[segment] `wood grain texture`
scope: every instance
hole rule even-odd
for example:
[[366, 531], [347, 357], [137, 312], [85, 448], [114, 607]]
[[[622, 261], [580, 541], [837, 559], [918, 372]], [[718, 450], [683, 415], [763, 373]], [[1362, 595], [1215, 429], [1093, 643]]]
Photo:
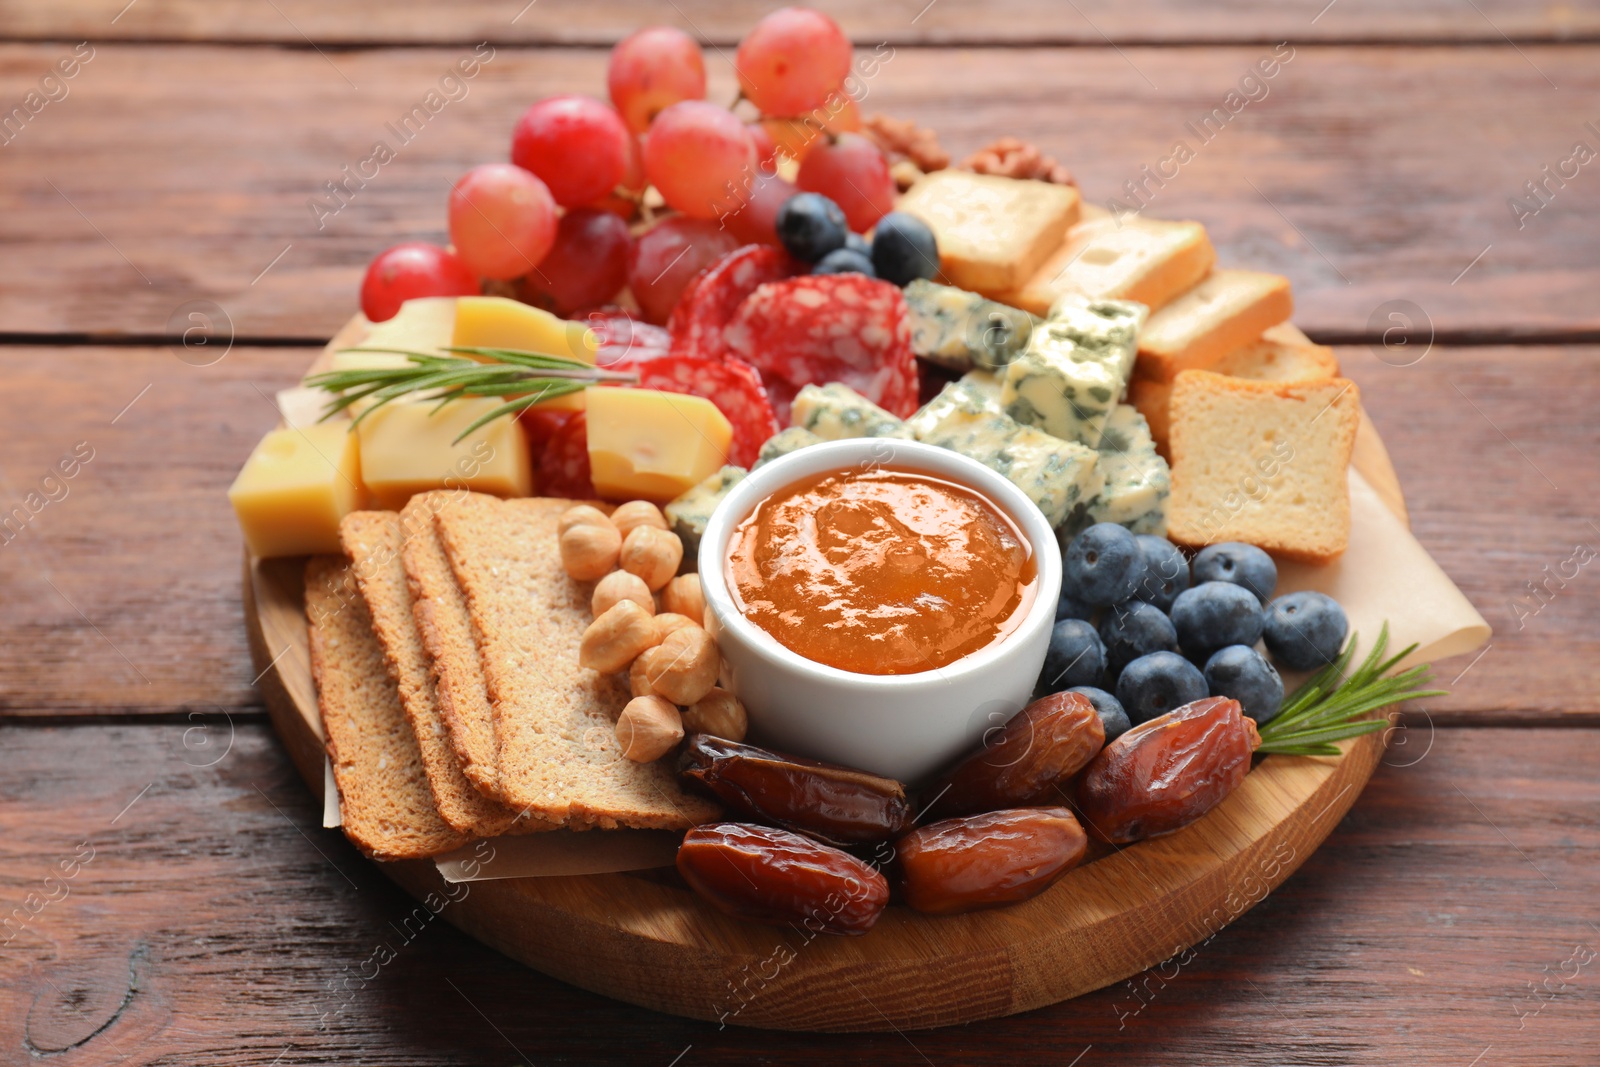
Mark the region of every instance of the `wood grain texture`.
[[[1299, 308], [1295, 319], [1314, 336], [1374, 337], [1389, 327], [1387, 302], [1411, 301], [1412, 315], [1443, 335], [1528, 336], [1600, 330], [1600, 313], [1591, 297], [1600, 274], [1600, 251], [1584, 222], [1600, 213], [1600, 180], [1587, 167], [1519, 230], [1507, 200], [1584, 140], [1600, 150], [1600, 45], [1518, 48], [1297, 46], [1266, 92], [1203, 143], [1185, 126], [1221, 106], [1270, 45], [1197, 49], [898, 49], [868, 84], [866, 108], [911, 117], [938, 130], [957, 158], [1007, 131], [1033, 140], [1076, 171], [1087, 197], [1098, 204], [1145, 180], [1141, 167], [1157, 167], [1183, 139], [1194, 154], [1163, 186], [1149, 185], [1148, 211], [1207, 224], [1223, 264], [1279, 271], [1291, 276]], [[389, 132], [468, 48], [341, 50], [101, 45], [71, 84], [71, 96], [46, 106], [3, 148], [15, 178], [0, 187], [11, 253], [0, 263], [0, 312], [8, 332], [174, 336], [187, 325], [178, 309], [194, 299], [220, 304], [239, 338], [326, 338], [349, 315], [365, 264], [377, 251], [403, 239], [443, 240], [447, 186], [473, 163], [503, 158], [514, 117], [534, 98], [556, 92], [599, 92], [606, 56], [598, 51], [499, 48], [466, 94], [431, 117], [409, 144]], [[21, 99], [64, 48], [41, 44], [0, 46], [0, 100]], [[353, 182], [340, 205], [325, 183], [343, 180], [384, 138], [397, 154], [360, 189]], [[732, 99], [731, 66], [712, 53], [712, 99]]]
[[[1288, 882], [1195, 951], [1124, 985], [1010, 1019], [906, 1035], [774, 1035], [660, 1016], [588, 994], [528, 970], [429, 917], [319, 820], [321, 816], [266, 727], [215, 723], [204, 752], [181, 726], [1, 727], [0, 900], [9, 916], [39, 894], [0, 955], [0, 1046], [7, 1061], [29, 1061], [27, 1047], [68, 1050], [52, 1062], [205, 1064], [378, 1062], [400, 1064], [561, 1062], [690, 1064], [811, 1063], [827, 1059], [888, 1064], [1056, 1062], [1154, 1064], [1406, 1064], [1463, 1067], [1492, 1046], [1497, 1063], [1586, 1063], [1595, 1035], [1594, 964], [1562, 967], [1577, 946], [1600, 947], [1591, 904], [1600, 887], [1592, 856], [1600, 844], [1600, 790], [1589, 771], [1600, 758], [1600, 733], [1577, 730], [1438, 730], [1424, 759], [1394, 749], [1346, 818]], [[95, 851], [73, 879], [43, 881], [86, 841]], [[1547, 982], [1550, 991], [1536, 1001], [1527, 987]]]
[[[1199, 6], [1172, 0], [1081, 0], [1073, 6], [1026, 0], [980, 3], [975, 0], [900, 0], [866, 5], [839, 0], [815, 0], [810, 6], [829, 12], [857, 42], [929, 43], [962, 46], [985, 42], [1076, 44], [1307, 40], [1449, 40], [1501, 42], [1501, 33], [1522, 40], [1560, 40], [1600, 33], [1600, 10], [1592, 2], [1534, 6], [1509, 0], [1480, 0], [1481, 14], [1444, 0], [1395, 5], [1373, 0], [1346, 0], [1324, 11], [1324, 2], [1287, 4], [1242, 0]], [[274, 42], [299, 47], [308, 39], [321, 44], [477, 42], [481, 40], [550, 44], [609, 44], [642, 25], [667, 23], [720, 45], [733, 45], [772, 4], [743, 0], [684, 0], [670, 5], [629, 0], [546, 0], [524, 6], [525, 0], [469, 0], [443, 5], [414, 0], [388, 4], [278, 0], [273, 4], [180, 0], [136, 5], [119, 15], [127, 0], [56, 0], [50, 5], [6, 0], [0, 3], [0, 22], [11, 37]]]

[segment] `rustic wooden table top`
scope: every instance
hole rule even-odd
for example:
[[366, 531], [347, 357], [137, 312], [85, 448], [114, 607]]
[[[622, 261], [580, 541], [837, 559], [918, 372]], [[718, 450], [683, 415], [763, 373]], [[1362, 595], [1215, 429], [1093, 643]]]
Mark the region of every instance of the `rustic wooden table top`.
[[[1600, 543], [1600, 161], [1600, 4], [1467, 0], [1180, 3], [1174, 0], [824, 2], [862, 47], [889, 53], [866, 106], [933, 125], [958, 157], [1003, 131], [1029, 138], [1071, 166], [1091, 201], [1119, 195], [1283, 41], [1293, 58], [1148, 201], [1152, 214], [1205, 221], [1225, 263], [1279, 270], [1294, 279], [1300, 325], [1338, 350], [1394, 456], [1418, 536], [1496, 629], [1482, 655], [1439, 667], [1451, 695], [1410, 709], [1377, 776], [1330, 839], [1283, 887], [1175, 965], [1063, 1005], [948, 1031], [839, 1037], [724, 1030], [626, 1007], [541, 977], [431, 920], [321, 820], [265, 719], [244, 642], [237, 534], [222, 491], [274, 414], [271, 401], [352, 309], [365, 260], [399, 238], [442, 239], [445, 185], [471, 164], [501, 156], [513, 116], [540, 94], [601, 90], [606, 45], [642, 22], [674, 22], [712, 41], [713, 97], [730, 85], [721, 55], [767, 6], [743, 0], [481, 0], [331, 4], [323, 0], [0, 0], [0, 337], [0, 512], [11, 518], [0, 552], [0, 1063], [774, 1063], [1345, 1064], [1593, 1064], [1600, 1050], [1600, 756], [1600, 607], [1589, 562]], [[487, 40], [495, 49], [478, 78], [320, 227], [311, 206], [464, 53]], [[54, 462], [76, 451], [82, 469], [69, 482], [47, 480]], [[41, 77], [70, 56], [75, 77], [41, 86]], [[1410, 345], [1383, 342], [1396, 324], [1416, 326]], [[184, 331], [202, 321], [216, 330], [187, 345]]]

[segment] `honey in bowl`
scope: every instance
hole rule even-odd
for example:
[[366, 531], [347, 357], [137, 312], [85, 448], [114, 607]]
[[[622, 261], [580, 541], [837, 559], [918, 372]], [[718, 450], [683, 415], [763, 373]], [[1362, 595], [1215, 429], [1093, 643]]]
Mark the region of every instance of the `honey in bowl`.
[[792, 483], [762, 499], [738, 525], [729, 542], [725, 574], [734, 602], [743, 615], [786, 647], [812, 661], [861, 675], [901, 675], [936, 670], [1004, 639], [1022, 623], [1036, 593], [1037, 569], [1030, 545], [1013, 518], [985, 497], [955, 482], [921, 472], [878, 468], [869, 470], [827, 472]]

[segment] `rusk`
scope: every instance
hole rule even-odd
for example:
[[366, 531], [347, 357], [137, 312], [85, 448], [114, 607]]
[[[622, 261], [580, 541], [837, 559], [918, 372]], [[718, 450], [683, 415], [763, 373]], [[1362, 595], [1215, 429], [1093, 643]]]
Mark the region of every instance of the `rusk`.
[[1082, 220], [1069, 230], [1066, 241], [1014, 292], [997, 296], [1002, 301], [1043, 316], [1063, 296], [1077, 294], [1096, 299], [1126, 299], [1146, 304], [1154, 313], [1200, 282], [1215, 264], [1215, 252], [1202, 224], [1190, 221], [1166, 221], [1133, 217], [1119, 219], [1106, 215]]
[[1137, 375], [1170, 382], [1183, 370], [1208, 369], [1223, 356], [1261, 336], [1266, 329], [1288, 320], [1294, 309], [1289, 281], [1282, 276], [1251, 271], [1225, 269], [1215, 270], [1198, 284], [1151, 316], [1140, 333]]
[[900, 200], [896, 208], [926, 221], [937, 239], [943, 273], [951, 285], [989, 295], [1017, 289], [1064, 240], [1070, 226], [1078, 219], [1081, 202], [1077, 189], [1068, 186], [946, 169], [923, 176]]

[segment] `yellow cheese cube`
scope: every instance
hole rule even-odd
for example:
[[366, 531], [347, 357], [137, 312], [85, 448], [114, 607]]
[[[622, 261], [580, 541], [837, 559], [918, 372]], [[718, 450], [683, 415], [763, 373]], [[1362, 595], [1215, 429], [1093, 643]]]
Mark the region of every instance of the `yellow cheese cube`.
[[250, 551], [260, 558], [340, 552], [339, 520], [359, 506], [361, 470], [357, 435], [348, 432], [348, 423], [340, 422], [270, 431], [259, 443], [227, 492]]
[[520, 422], [506, 415], [496, 419], [455, 444], [455, 438], [478, 417], [502, 403], [499, 398], [469, 398], [452, 402], [437, 411], [434, 402], [393, 403], [374, 410], [356, 428], [361, 440], [362, 480], [376, 507], [398, 511], [415, 493], [444, 488], [483, 492], [503, 497], [525, 497], [532, 493], [532, 472], [527, 440]]
[[469, 297], [457, 298], [451, 344], [455, 346], [521, 349], [580, 360], [592, 365], [597, 357], [598, 339], [584, 323], [561, 319], [543, 310], [503, 297]]
[[434, 354], [451, 343], [456, 313], [456, 297], [428, 297], [409, 300], [403, 303], [395, 316], [382, 322], [369, 324], [367, 334], [357, 343], [361, 347], [401, 349]]
[[677, 497], [719, 470], [725, 464], [733, 430], [717, 407], [704, 398], [660, 391], [594, 386], [586, 391], [588, 449], [593, 485], [602, 497], [621, 500], [640, 498], [666, 502]]

